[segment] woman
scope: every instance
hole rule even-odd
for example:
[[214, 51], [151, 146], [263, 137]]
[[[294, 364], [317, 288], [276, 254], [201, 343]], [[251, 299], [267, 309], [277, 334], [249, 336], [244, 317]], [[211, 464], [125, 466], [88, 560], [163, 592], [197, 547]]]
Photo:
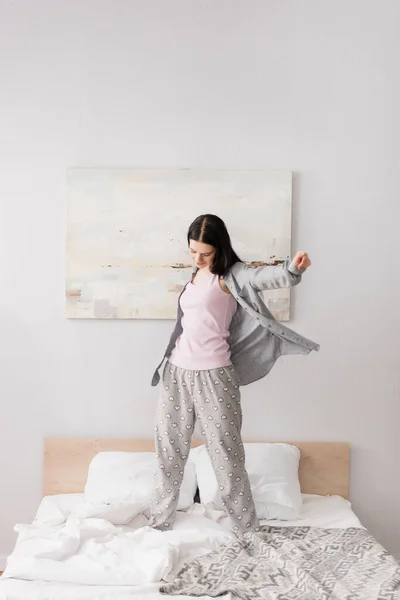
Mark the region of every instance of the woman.
[[278, 323], [265, 305], [259, 293], [264, 290], [295, 286], [300, 282], [302, 273], [312, 264], [306, 252], [298, 252], [292, 262], [288, 261], [276, 267], [266, 266], [252, 268], [241, 261], [234, 251], [224, 222], [218, 216], [208, 214], [200, 216], [190, 225], [187, 236], [190, 254], [195, 264], [192, 280], [184, 287], [179, 299], [177, 322], [163, 359], [153, 377], [152, 385], [156, 385], [160, 379], [158, 371], [166, 358], [156, 419], [155, 438], [158, 463], [155, 492], [152, 504], [151, 525], [159, 529], [168, 530], [173, 526], [180, 488], [196, 419], [200, 422], [201, 430], [217, 479], [222, 500], [235, 532], [256, 531], [259, 526], [245, 466], [244, 450], [241, 435], [242, 416], [239, 385], [245, 385], [266, 375], [280, 355], [294, 353], [308, 354], [312, 350], [318, 350], [319, 346]]

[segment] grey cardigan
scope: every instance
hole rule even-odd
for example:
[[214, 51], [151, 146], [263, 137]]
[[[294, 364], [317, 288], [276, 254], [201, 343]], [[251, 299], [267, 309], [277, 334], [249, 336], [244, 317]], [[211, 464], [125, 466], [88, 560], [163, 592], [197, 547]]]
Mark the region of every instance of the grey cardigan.
[[[302, 272], [297, 269], [293, 262], [287, 261], [277, 267], [265, 266], [253, 268], [241, 262], [235, 263], [224, 278], [225, 283], [239, 305], [231, 323], [229, 341], [231, 353], [231, 359], [237, 373], [241, 385], [247, 385], [267, 375], [279, 356], [291, 354], [309, 354], [311, 350], [319, 350], [319, 345], [304, 337], [278, 322], [269, 311], [260, 295], [261, 291], [294, 286], [301, 282]], [[169, 358], [178, 338], [182, 333], [182, 319], [183, 313], [178, 300], [178, 311], [176, 324], [164, 355], [152, 378], [152, 386], [158, 385], [160, 379], [159, 371], [165, 359]], [[186, 288], [186, 283], [179, 297], [180, 298]]]

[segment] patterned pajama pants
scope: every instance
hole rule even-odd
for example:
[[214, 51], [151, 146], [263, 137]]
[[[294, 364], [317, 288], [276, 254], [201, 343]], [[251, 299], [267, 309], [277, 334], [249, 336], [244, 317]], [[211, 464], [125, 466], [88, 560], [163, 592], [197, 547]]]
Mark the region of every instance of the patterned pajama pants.
[[195, 371], [182, 369], [166, 363], [161, 384], [161, 394], [157, 410], [155, 442], [158, 461], [155, 490], [152, 502], [150, 524], [157, 529], [166, 530], [172, 528], [186, 461], [189, 453], [191, 440], [196, 420], [200, 422], [202, 435], [216, 475], [223, 504], [236, 533], [257, 530], [259, 526], [245, 465], [244, 449], [241, 437], [242, 414], [241, 410], [239, 385], [234, 368], [230, 366], [211, 370]]

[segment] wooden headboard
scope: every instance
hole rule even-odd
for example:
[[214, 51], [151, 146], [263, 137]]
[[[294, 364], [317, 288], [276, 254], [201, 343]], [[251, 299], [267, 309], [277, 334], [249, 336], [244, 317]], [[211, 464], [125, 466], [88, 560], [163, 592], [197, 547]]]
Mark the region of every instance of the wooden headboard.
[[[44, 442], [44, 495], [50, 495], [83, 492], [87, 477], [88, 469], [91, 460], [99, 451], [154, 452], [153, 440], [74, 438], [46, 438]], [[302, 492], [310, 494], [331, 495], [339, 495], [348, 499], [349, 487], [349, 469], [350, 447], [348, 443], [336, 442], [287, 442], [299, 447], [301, 454], [299, 476]], [[194, 442], [192, 446], [198, 446], [203, 442]]]

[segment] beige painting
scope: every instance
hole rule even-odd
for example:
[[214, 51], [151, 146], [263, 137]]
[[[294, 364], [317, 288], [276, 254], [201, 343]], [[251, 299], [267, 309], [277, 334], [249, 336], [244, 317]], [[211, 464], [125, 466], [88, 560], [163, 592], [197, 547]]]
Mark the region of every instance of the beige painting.
[[[66, 314], [69, 318], [122, 319], [175, 319], [178, 294], [191, 275], [192, 267], [188, 254], [186, 234], [189, 225], [199, 214], [210, 213], [217, 214], [225, 221], [235, 250], [242, 260], [252, 264], [275, 265], [290, 256], [292, 197], [292, 179], [290, 171], [156, 170], [115, 169], [83, 169], [68, 170]], [[290, 291], [285, 289], [263, 294], [267, 304], [277, 319], [287, 321], [290, 315]]]

